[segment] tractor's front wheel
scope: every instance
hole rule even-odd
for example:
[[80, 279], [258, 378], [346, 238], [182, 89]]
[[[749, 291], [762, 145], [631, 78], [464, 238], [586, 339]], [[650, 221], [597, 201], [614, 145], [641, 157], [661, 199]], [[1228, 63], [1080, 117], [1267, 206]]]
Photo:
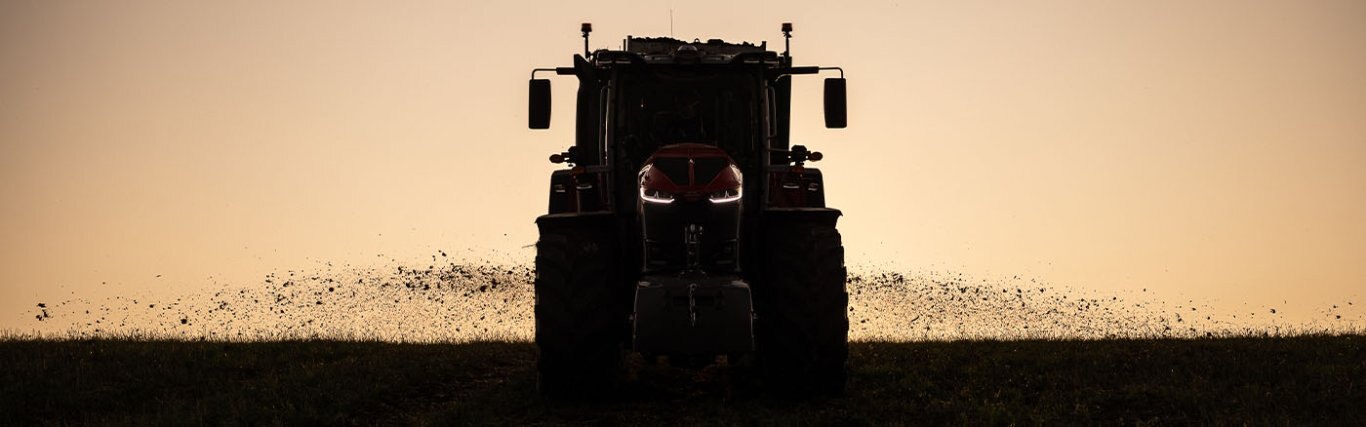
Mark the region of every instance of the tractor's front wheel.
[[619, 306], [621, 299], [613, 295], [613, 263], [616, 257], [615, 242], [608, 233], [590, 230], [555, 230], [543, 231], [537, 244], [535, 290], [536, 342], [540, 353], [538, 363], [538, 387], [543, 394], [554, 397], [572, 397], [604, 391], [614, 383], [621, 370], [620, 324], [625, 320], [617, 318], [625, 311]]
[[764, 233], [766, 249], [763, 259], [763, 284], [755, 290], [757, 351], [766, 384], [775, 390], [807, 394], [842, 394], [845, 388], [848, 326], [847, 310], [848, 298], [845, 288], [846, 272], [841, 236], [832, 225], [796, 223], [770, 227]]

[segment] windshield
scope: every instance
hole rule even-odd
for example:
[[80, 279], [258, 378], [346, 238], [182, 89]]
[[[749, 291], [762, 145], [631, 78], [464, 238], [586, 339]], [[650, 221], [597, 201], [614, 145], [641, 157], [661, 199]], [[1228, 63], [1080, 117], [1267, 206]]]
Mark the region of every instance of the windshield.
[[638, 165], [656, 149], [665, 145], [681, 143], [701, 143], [720, 147], [733, 157], [746, 152], [745, 147], [757, 140], [757, 130], [761, 128], [756, 80], [752, 75], [735, 71], [692, 69], [647, 68], [643, 72], [623, 73], [619, 81], [620, 95], [617, 113], [617, 134], [634, 163]]

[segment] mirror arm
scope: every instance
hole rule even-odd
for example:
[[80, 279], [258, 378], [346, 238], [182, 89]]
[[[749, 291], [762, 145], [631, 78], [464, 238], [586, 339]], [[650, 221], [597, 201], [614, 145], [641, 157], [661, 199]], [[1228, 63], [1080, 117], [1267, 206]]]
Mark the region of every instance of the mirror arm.
[[769, 70], [767, 78], [774, 79], [786, 75], [794, 75], [817, 74], [821, 71], [836, 70], [840, 72], [840, 78], [844, 78], [844, 70], [840, 67], [829, 67], [807, 66], [803, 66], [801, 67], [792, 67]]
[[554, 68], [536, 68], [532, 70], [531, 75], [531, 79], [536, 79], [536, 72], [553, 72], [559, 75], [572, 75], [576, 74], [576, 69], [573, 67], [556, 67]]

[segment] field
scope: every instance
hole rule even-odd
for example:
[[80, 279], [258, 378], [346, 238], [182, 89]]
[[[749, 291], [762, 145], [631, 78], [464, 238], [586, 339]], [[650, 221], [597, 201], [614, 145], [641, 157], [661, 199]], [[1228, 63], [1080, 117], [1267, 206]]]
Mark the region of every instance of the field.
[[1057, 424], [1313, 424], [1362, 425], [1366, 419], [1366, 335], [1265, 338], [976, 341], [884, 343], [851, 343], [849, 392], [844, 397], [798, 400], [766, 394], [744, 364], [685, 370], [633, 360], [630, 377], [613, 396], [591, 402], [545, 402], [535, 394], [535, 346], [527, 343], [413, 344], [331, 341], [239, 342], [9, 339], [0, 341], [0, 425], [65, 424], [551, 424]]

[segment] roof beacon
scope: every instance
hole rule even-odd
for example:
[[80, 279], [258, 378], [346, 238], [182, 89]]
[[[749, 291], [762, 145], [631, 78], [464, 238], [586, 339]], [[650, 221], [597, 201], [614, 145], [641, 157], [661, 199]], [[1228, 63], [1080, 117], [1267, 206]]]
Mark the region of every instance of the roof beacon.
[[790, 43], [791, 33], [793, 30], [793, 26], [791, 22], [786, 22], [781, 24], [781, 31], [783, 32], [785, 40], [785, 49], [783, 53], [784, 57], [790, 57]]
[[584, 56], [587, 57], [590, 55], [589, 46], [589, 35], [592, 31], [592, 24], [588, 22], [581, 23], [581, 28], [582, 36], [584, 40]]

